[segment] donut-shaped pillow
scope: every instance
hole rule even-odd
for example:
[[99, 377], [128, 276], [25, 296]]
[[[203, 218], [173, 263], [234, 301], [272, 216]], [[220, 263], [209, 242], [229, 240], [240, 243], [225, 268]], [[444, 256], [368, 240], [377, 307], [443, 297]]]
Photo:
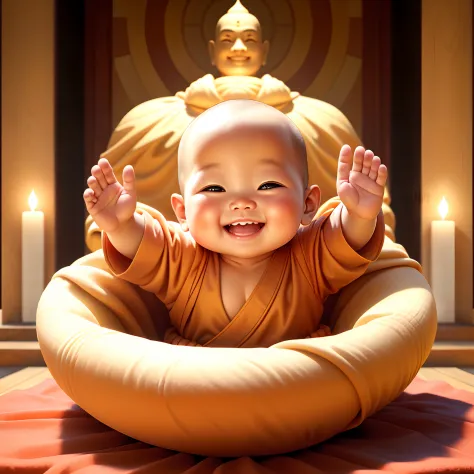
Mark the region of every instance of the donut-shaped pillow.
[[114, 429], [143, 442], [178, 451], [211, 456], [238, 456], [278, 454], [307, 447], [360, 424], [363, 420], [395, 399], [410, 383], [429, 355], [436, 333], [436, 311], [433, 296], [417, 262], [409, 258], [403, 248], [386, 237], [381, 255], [363, 276], [339, 292], [332, 300], [328, 322], [335, 335], [321, 338], [284, 341], [268, 348], [213, 348], [170, 345], [159, 341], [167, 324], [167, 311], [154, 295], [112, 275], [100, 250], [83, 257], [55, 274], [42, 295], [37, 312], [37, 331], [42, 354], [53, 377], [67, 395], [92, 416]]

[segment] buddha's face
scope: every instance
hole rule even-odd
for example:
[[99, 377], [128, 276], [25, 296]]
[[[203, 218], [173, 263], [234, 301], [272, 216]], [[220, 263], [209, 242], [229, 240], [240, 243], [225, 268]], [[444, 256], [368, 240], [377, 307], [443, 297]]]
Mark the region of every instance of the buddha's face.
[[262, 42], [262, 35], [260, 25], [256, 17], [248, 13], [234, 13], [224, 15], [217, 24], [215, 41], [209, 41], [209, 48], [212, 64], [216, 66], [219, 71], [222, 75], [241, 76], [251, 76], [256, 74], [266, 60], [269, 45], [267, 41]]

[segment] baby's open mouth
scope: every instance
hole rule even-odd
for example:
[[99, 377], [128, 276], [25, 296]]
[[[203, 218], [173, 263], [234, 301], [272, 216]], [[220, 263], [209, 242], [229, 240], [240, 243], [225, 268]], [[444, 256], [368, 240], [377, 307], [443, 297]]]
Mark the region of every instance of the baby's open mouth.
[[224, 226], [225, 230], [229, 233], [235, 236], [239, 237], [243, 237], [250, 236], [257, 233], [262, 229], [265, 224], [252, 221], [248, 221], [244, 222], [240, 222], [231, 224]]

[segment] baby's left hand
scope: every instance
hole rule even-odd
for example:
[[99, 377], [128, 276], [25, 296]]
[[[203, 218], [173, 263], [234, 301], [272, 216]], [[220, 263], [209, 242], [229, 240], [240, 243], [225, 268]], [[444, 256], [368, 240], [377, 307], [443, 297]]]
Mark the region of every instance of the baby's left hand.
[[381, 209], [384, 193], [384, 188], [387, 181], [388, 172], [386, 166], [382, 164], [380, 158], [374, 155], [373, 151], [365, 150], [362, 146], [356, 147], [353, 157], [350, 145], [344, 145], [341, 149], [338, 166], [337, 187], [337, 192], [339, 197], [349, 212], [363, 219], [371, 220], [376, 218]]

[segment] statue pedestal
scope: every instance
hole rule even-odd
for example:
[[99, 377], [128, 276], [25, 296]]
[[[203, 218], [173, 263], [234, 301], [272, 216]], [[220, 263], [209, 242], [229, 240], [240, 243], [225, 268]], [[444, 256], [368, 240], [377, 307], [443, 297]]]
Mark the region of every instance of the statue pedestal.
[[36, 326], [29, 324], [0, 324], [0, 367], [4, 367], [19, 366], [23, 367], [30, 366], [44, 366], [45, 364], [37, 341]]
[[429, 367], [474, 367], [474, 325], [450, 323], [439, 324], [435, 343], [431, 353], [425, 365]]

